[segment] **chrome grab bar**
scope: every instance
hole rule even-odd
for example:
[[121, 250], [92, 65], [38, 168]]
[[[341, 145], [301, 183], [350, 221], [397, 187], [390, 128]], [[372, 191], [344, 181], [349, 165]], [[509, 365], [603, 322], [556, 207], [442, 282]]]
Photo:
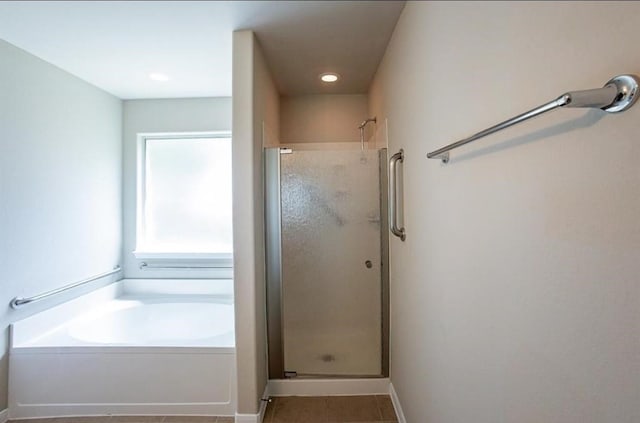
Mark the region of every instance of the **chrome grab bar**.
[[149, 270], [153, 269], [166, 270], [205, 270], [214, 269], [229, 268], [232, 266], [151, 266], [145, 262], [141, 262], [139, 266], [139, 270]]
[[399, 228], [397, 224], [397, 207], [398, 203], [397, 186], [397, 162], [403, 162], [404, 158], [404, 152], [402, 148], [401, 150], [390, 157], [389, 162], [389, 195], [390, 199], [389, 204], [389, 218], [390, 230], [394, 235], [398, 237], [404, 242], [406, 238], [405, 227]]
[[10, 301], [10, 305], [13, 309], [17, 309], [17, 308], [30, 303], [38, 301], [76, 287], [113, 274], [120, 272], [122, 267], [116, 265], [113, 270], [96, 275], [90, 277], [82, 280], [41, 294], [26, 298], [22, 297], [16, 297]]
[[440, 158], [444, 164], [449, 162], [449, 151], [532, 118], [560, 107], [577, 108], [597, 108], [610, 113], [621, 112], [631, 107], [637, 99], [639, 78], [633, 75], [621, 75], [613, 78], [605, 84], [603, 88], [587, 90], [568, 92], [552, 101], [479, 132], [471, 136], [443, 147], [427, 154], [427, 158]]

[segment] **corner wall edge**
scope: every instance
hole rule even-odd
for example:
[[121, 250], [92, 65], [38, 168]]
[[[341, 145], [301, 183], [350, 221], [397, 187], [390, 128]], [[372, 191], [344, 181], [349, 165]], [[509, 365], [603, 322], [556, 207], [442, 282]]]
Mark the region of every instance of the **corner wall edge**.
[[394, 407], [396, 414], [399, 423], [407, 423], [407, 421], [404, 415], [400, 402], [399, 398], [394, 388], [393, 383], [390, 383], [389, 387], [389, 391], [391, 398], [392, 403]]
[[[242, 414], [236, 413], [235, 418], [235, 423], [262, 423], [265, 415], [268, 403], [261, 400], [260, 408], [258, 414]], [[265, 387], [264, 393], [261, 398], [269, 398], [269, 387], [268, 383]], [[0, 423], [6, 423], [4, 422], [0, 420]]]

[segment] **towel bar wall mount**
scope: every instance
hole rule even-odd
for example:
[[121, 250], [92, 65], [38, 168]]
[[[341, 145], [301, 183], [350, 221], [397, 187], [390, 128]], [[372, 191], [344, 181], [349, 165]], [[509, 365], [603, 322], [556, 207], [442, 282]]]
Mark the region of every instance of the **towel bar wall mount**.
[[477, 133], [466, 138], [450, 144], [427, 154], [427, 158], [440, 158], [444, 164], [449, 162], [449, 151], [532, 118], [560, 107], [575, 108], [597, 108], [610, 113], [622, 112], [633, 106], [637, 99], [639, 79], [636, 75], [619, 75], [608, 81], [603, 88], [568, 92], [562, 95], [554, 100]]

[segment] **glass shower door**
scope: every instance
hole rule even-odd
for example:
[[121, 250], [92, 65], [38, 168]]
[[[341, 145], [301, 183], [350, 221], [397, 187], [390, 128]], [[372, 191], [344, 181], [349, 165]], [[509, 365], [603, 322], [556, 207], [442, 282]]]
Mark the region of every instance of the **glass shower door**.
[[378, 151], [298, 151], [281, 155], [280, 174], [281, 215], [282, 343], [285, 370], [290, 375], [374, 376], [382, 374], [382, 320], [380, 167]]

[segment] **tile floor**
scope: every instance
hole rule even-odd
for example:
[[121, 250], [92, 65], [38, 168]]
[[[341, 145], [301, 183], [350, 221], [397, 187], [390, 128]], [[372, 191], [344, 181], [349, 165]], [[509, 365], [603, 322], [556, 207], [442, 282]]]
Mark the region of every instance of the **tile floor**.
[[27, 422], [32, 423], [234, 423], [234, 417], [198, 416], [102, 416], [98, 417], [79, 417], [57, 418], [50, 418], [8, 421], [8, 423], [23, 423]]
[[[366, 396], [303, 397], [274, 397], [268, 405], [263, 423], [390, 423], [398, 421], [391, 401], [388, 395]], [[105, 416], [103, 417], [88, 417], [32, 419], [27, 423], [234, 423], [234, 417], [196, 416]], [[23, 423], [24, 421], [10, 421], [8, 423]]]
[[263, 423], [332, 423], [353, 422], [363, 423], [398, 422], [389, 395], [377, 395], [375, 396], [344, 396], [322, 397], [274, 397], [268, 407]]

